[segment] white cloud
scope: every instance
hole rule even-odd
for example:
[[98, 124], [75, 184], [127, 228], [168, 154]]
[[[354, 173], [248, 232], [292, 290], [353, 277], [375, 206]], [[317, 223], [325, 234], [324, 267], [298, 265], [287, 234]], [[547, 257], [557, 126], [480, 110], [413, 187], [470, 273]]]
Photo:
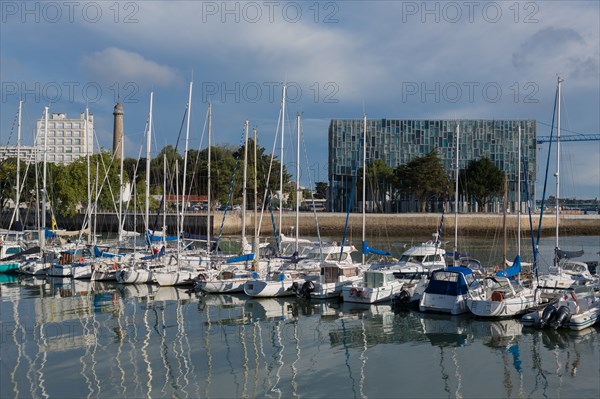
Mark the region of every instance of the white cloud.
[[164, 87], [175, 84], [180, 83], [181, 79], [176, 69], [145, 58], [141, 55], [137, 53], [124, 50], [114, 47], [110, 47], [89, 55], [82, 56], [81, 61], [82, 65], [89, 70], [94, 77], [103, 81], [114, 82], [134, 82], [139, 85]]

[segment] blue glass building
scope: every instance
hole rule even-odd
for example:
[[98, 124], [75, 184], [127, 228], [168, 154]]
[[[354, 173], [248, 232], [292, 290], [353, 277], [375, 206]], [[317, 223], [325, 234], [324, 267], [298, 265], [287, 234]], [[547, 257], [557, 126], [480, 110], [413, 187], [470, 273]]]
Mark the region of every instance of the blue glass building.
[[[522, 158], [527, 160], [528, 166], [527, 170], [528, 186], [530, 198], [535, 198], [537, 125], [535, 120], [426, 120], [404, 119], [367, 119], [367, 164], [376, 159], [384, 160], [388, 166], [394, 168], [435, 150], [441, 159], [450, 179], [454, 180], [454, 173], [456, 154], [456, 126], [459, 125], [459, 169], [465, 169], [471, 160], [487, 157], [500, 169], [508, 174], [509, 188], [508, 197], [513, 210], [517, 199], [518, 165], [518, 126], [521, 128], [521, 148]], [[362, 163], [362, 155], [363, 119], [332, 119], [329, 128], [329, 211], [346, 211], [352, 183], [352, 175], [356, 169], [358, 162]], [[397, 199], [388, 198], [387, 211], [411, 211], [415, 208]], [[522, 178], [521, 201], [525, 202], [525, 190]], [[474, 204], [468, 203], [467, 208], [474, 211]], [[358, 203], [355, 199], [354, 206]]]

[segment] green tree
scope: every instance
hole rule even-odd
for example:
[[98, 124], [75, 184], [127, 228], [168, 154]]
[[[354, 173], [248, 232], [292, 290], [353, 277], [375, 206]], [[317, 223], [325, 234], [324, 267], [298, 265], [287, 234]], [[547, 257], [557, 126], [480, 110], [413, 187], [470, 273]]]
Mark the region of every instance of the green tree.
[[[375, 206], [380, 213], [384, 212], [385, 199], [390, 189], [395, 183], [394, 169], [388, 166], [384, 160], [379, 159], [375, 159], [366, 167], [367, 189], [367, 201], [372, 201]], [[358, 170], [357, 182], [358, 186], [356, 190], [359, 196], [358, 198], [362, 199], [362, 181], [363, 173], [362, 168]]]
[[14, 200], [16, 192], [15, 190], [16, 182], [16, 158], [10, 158], [0, 162], [0, 205], [3, 209], [6, 207], [9, 200]]
[[426, 212], [428, 202], [434, 198], [443, 194], [447, 191], [449, 182], [446, 172], [436, 151], [432, 151], [424, 156], [416, 158], [404, 165], [399, 165], [395, 171], [398, 187], [403, 192], [413, 194], [419, 202], [422, 212]]
[[327, 198], [328, 188], [328, 183], [326, 182], [316, 182], [315, 185], [315, 198], [318, 199], [325, 199]]
[[463, 171], [463, 177], [459, 180], [461, 183], [461, 191], [466, 194], [473, 195], [478, 205], [479, 209], [484, 209], [487, 204], [496, 196], [502, 194], [503, 190], [503, 182], [504, 174], [496, 165], [485, 156], [480, 159], [471, 161], [465, 171]]

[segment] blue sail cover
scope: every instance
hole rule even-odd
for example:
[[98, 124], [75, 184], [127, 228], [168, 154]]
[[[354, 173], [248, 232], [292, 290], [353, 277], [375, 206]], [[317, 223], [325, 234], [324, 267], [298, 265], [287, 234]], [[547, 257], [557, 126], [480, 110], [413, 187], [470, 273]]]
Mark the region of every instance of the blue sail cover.
[[514, 260], [513, 265], [505, 270], [503, 270], [496, 272], [496, 275], [500, 277], [509, 277], [507, 278], [513, 277], [517, 275], [521, 272], [521, 262], [520, 257], [521, 256], [517, 255]]
[[157, 242], [168, 241], [166, 242], [173, 241], [177, 241], [177, 236], [158, 236], [152, 235], [154, 234], [147, 230], [146, 235], [146, 242], [148, 243], [153, 242]]
[[229, 263], [234, 263], [241, 262], [252, 261], [254, 258], [254, 254], [252, 253], [248, 254], [247, 254], [231, 258], [228, 258], [226, 262]]
[[362, 250], [363, 254], [368, 255], [366, 254], [372, 253], [377, 255], [388, 256], [392, 256], [392, 254], [386, 251], [376, 249], [369, 246], [366, 241], [362, 241]]
[[163, 246], [159, 252], [155, 254], [149, 255], [141, 258], [141, 260], [150, 260], [158, 258], [165, 255], [165, 247]]
[[48, 228], [45, 228], [45, 238], [55, 238], [56, 236], [57, 235]]
[[95, 244], [94, 249], [94, 257], [99, 258], [99, 257], [108, 258], [113, 258], [122, 256], [126, 255], [124, 253], [116, 254], [104, 252], [102, 252]]

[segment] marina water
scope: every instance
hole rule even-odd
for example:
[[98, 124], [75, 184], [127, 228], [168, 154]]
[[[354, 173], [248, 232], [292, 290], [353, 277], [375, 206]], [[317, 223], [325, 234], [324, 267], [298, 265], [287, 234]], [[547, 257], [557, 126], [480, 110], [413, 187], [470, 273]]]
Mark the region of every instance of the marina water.
[[[20, 279], [5, 275], [0, 290], [0, 398], [37, 397], [46, 398], [119, 397], [236, 398], [240, 397], [425, 398], [511, 398], [515, 397], [600, 398], [600, 325], [580, 331], [523, 328], [517, 319], [487, 321], [465, 316], [423, 314], [411, 309], [394, 309], [388, 304], [369, 306], [289, 298], [252, 300], [242, 295], [216, 295], [199, 298], [183, 289], [150, 285], [132, 286], [65, 279]], [[564, 249], [585, 249], [585, 260], [598, 260], [600, 237], [566, 237], [561, 240]], [[495, 239], [472, 241], [472, 253], [485, 262]], [[550, 261], [554, 242], [551, 238], [541, 241], [542, 263]]]

